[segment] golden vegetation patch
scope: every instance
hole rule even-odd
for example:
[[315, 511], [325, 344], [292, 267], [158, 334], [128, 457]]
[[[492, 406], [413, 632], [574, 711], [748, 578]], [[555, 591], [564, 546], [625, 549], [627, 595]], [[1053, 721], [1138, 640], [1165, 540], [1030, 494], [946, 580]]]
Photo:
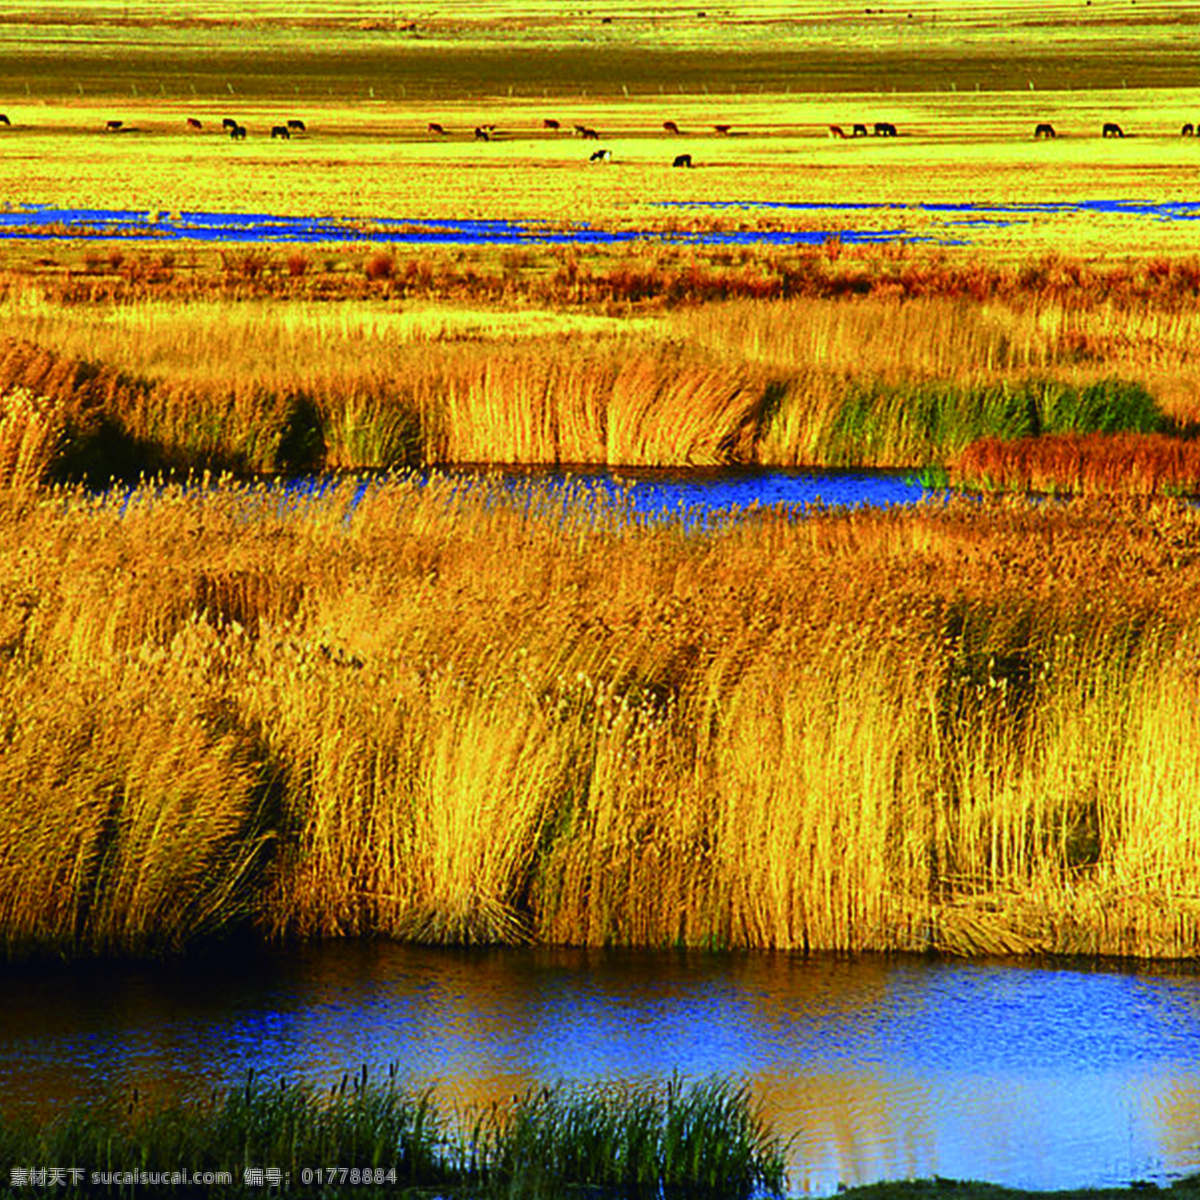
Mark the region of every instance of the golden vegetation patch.
[[[500, 0], [470, 14], [404, 21], [324, 3], [194, 6], [53, 5], [0, 20], [0, 181], [11, 201], [180, 215], [195, 210], [333, 215], [349, 222], [341, 245], [131, 244], [99, 239], [6, 241], [0, 279], [0, 939], [7, 953], [153, 953], [242, 927], [277, 938], [377, 934], [443, 941], [1192, 955], [1196, 953], [1197, 528], [1193, 511], [1167, 499], [1042, 506], [964, 502], [889, 513], [755, 513], [708, 531], [634, 523], [619, 503], [399, 476], [352, 504], [349, 484], [315, 501], [204, 478], [108, 496], [47, 488], [46, 479], [216, 470], [255, 473], [460, 462], [946, 466], [1012, 486], [1111, 492], [1187, 487], [1200, 393], [1194, 358], [1200, 273], [1169, 210], [1135, 214], [1079, 205], [1128, 195], [1158, 206], [1190, 193], [1198, 145], [1185, 4], [1032, 4], [847, 13], [818, 3], [711, 11], [619, 1], [595, 15], [527, 12]], [[502, 219], [681, 238], [680, 243], [437, 249], [371, 245], [381, 219]], [[892, 236], [969, 239], [979, 250], [853, 245], [853, 232]], [[823, 244], [767, 249], [755, 238], [799, 229]], [[847, 213], [796, 208], [834, 197], [876, 206]], [[878, 121], [896, 124], [897, 136], [829, 136]], [[747, 246], [685, 245], [696, 234], [751, 238]]]
[[901, 512], [758, 514], [708, 533], [636, 524], [604, 502], [590, 510], [548, 492], [437, 480], [380, 485], [351, 510], [349, 487], [296, 503], [261, 488], [141, 489], [126, 502], [60, 494], [5, 510], [0, 532], [2, 661], [4, 942], [9, 952], [162, 949], [248, 922], [274, 937], [380, 934], [429, 940], [859, 949], [1023, 950], [1148, 955], [1196, 952], [1194, 779], [1198, 526], [1187, 507], [952, 505]]
[[[482, 254], [455, 261], [399, 256], [385, 279], [328, 270], [295, 276], [277, 259], [260, 261], [251, 280], [214, 262], [157, 284], [116, 280], [113, 290], [78, 301], [76, 271], [1, 277], [0, 385], [47, 396], [65, 426], [48, 469], [97, 482], [162, 470], [230, 470], [244, 474], [453, 463], [945, 467], [979, 439], [1124, 432], [1173, 434], [1181, 454], [1198, 421], [1194, 299], [1200, 286], [1195, 262], [1157, 260], [1101, 268], [1058, 257], [1030, 260], [1010, 268], [906, 251], [865, 250], [749, 259], [742, 253], [671, 252], [580, 261], [570, 254], [515, 258]], [[112, 264], [96, 263], [87, 287]]]

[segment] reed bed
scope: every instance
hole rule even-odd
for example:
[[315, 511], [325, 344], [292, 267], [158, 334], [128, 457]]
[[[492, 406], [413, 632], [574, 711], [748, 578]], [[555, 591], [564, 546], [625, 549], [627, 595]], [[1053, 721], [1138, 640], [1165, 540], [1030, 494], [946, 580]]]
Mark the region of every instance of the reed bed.
[[60, 450], [63, 433], [62, 420], [54, 405], [25, 388], [14, 388], [0, 394], [0, 487], [13, 493], [29, 493], [47, 481], [51, 464]]
[[527, 1091], [505, 1114], [484, 1146], [483, 1158], [489, 1165], [488, 1174], [519, 1194], [546, 1194], [568, 1182], [606, 1189], [617, 1195], [740, 1198], [782, 1196], [787, 1189], [782, 1140], [766, 1128], [746, 1089], [715, 1078], [685, 1089], [677, 1076], [662, 1086], [644, 1086], [613, 1094], [594, 1089], [547, 1088]]
[[1065, 435], [1025, 438], [1006, 442], [990, 438], [971, 443], [951, 465], [949, 478], [956, 486], [977, 489], [1080, 495], [1200, 495], [1200, 443], [1157, 435]]
[[960, 502], [902, 512], [760, 512], [712, 529], [635, 521], [620, 504], [440, 477], [395, 479], [356, 497], [349, 483], [302, 501], [265, 487], [155, 485], [105, 498], [53, 491], [0, 509], [0, 795], [0, 934], [7, 954], [161, 953], [240, 929], [275, 939], [377, 934], [426, 941], [1046, 952], [1193, 956], [1200, 942], [1195, 876], [1200, 827], [1195, 820], [1197, 517], [1174, 502], [1027, 507]]
[[[366, 1065], [326, 1092], [308, 1083], [263, 1081], [250, 1072], [244, 1085], [200, 1100], [113, 1099], [85, 1110], [75, 1107], [37, 1126], [0, 1118], [0, 1150], [11, 1164], [70, 1163], [82, 1170], [89, 1190], [134, 1195], [135, 1181], [119, 1178], [125, 1172], [147, 1172], [147, 1185], [166, 1195], [244, 1195], [252, 1170], [267, 1164], [304, 1196], [358, 1195], [364, 1186], [473, 1200], [501, 1197], [536, 1199], [584, 1188], [597, 1197], [682, 1195], [727, 1200], [783, 1196], [786, 1186], [782, 1140], [768, 1128], [745, 1088], [716, 1078], [684, 1086], [677, 1077], [662, 1085], [610, 1091], [578, 1086], [537, 1087], [485, 1112], [448, 1114], [428, 1091], [415, 1092], [399, 1081], [394, 1064], [382, 1080], [371, 1079]], [[207, 1172], [233, 1178], [224, 1183], [171, 1182], [184, 1163], [193, 1177]]]
[[[1094, 293], [1077, 264], [1039, 262], [1011, 275], [1011, 291], [968, 289], [944, 263], [905, 268], [927, 280], [929, 293], [896, 294], [881, 284], [903, 259], [866, 257], [857, 268], [873, 285], [862, 294], [661, 305], [644, 299], [596, 312], [585, 299], [531, 310], [477, 290], [469, 299], [408, 310], [383, 294], [318, 305], [311, 296], [160, 296], [73, 306], [27, 280], [4, 301], [6, 338], [0, 345], [0, 386], [40, 396], [59, 413], [64, 432], [50, 466], [56, 477], [100, 482], [158, 471], [304, 472], [472, 462], [646, 466], [758, 463], [777, 466], [941, 468], [977, 439], [1092, 432], [1192, 433], [1198, 425], [1194, 306], [1184, 304], [1192, 278], [1177, 267], [1128, 275], [1111, 297]], [[672, 260], [652, 270], [692, 280], [700, 267]]]

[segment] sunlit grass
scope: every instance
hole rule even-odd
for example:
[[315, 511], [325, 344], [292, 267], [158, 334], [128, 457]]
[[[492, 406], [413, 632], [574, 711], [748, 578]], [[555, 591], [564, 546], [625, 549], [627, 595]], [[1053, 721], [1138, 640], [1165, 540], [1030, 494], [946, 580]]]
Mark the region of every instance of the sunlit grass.
[[[144, 487], [130, 501], [44, 489], [47, 478], [105, 481], [159, 471], [299, 472], [461, 462], [942, 467], [1010, 488], [1190, 491], [1199, 272], [1173, 221], [1065, 210], [967, 228], [929, 204], [1180, 197], [1192, 186], [1194, 141], [1178, 138], [1195, 98], [1174, 48], [1176, 4], [1143, 5], [1116, 24], [1017, 0], [987, 14], [850, 14], [764, 5], [728, 21], [614, 5], [615, 20], [533, 13], [519, 29], [503, 0], [458, 23], [430, 17], [416, 30], [320, 4], [258, 8], [252, 49], [228, 10], [166, 26], [144, 5], [35, 69], [49, 31], [37, 21], [0, 28], [0, 82], [10, 81], [0, 180], [12, 202], [421, 219], [498, 217], [656, 232], [810, 230], [822, 246], [418, 247], [5, 243], [0, 281], [0, 747], [0, 931], [7, 953], [151, 953], [244, 928], [281, 938], [375, 933], [432, 940], [1195, 954], [1193, 770], [1194, 517], [1171, 505], [1023, 509], [970, 504], [901, 514], [760, 514], [709, 532], [634, 526], [615, 504], [566, 514], [554, 496], [397, 479], [350, 511], [348, 489], [290, 507], [265, 489]], [[968, 237], [988, 251], [852, 244], [838, 233], [899, 225], [916, 235]], [[547, 116], [599, 126], [614, 161], [594, 168], [581, 141], [543, 128]], [[829, 140], [827, 125], [885, 116], [902, 126], [898, 139]], [[756, 206], [834, 198], [881, 206], [851, 213]], [[306, 136], [273, 144], [266, 129], [291, 114], [308, 120]], [[244, 146], [216, 132], [229, 111], [253, 127]], [[1035, 144], [1032, 123], [1050, 119], [1063, 136]], [[1129, 139], [1100, 139], [1106, 120], [1122, 121]], [[499, 134], [484, 145], [467, 132], [487, 121]], [[670, 168], [682, 147], [697, 169]]]
[[967, 446], [954, 462], [949, 477], [958, 486], [977, 489], [1083, 495], [1200, 495], [1200, 443], [1156, 435], [1088, 436], [1064, 435], [1009, 441], [984, 439]]
[[1144, 955], [1195, 953], [1198, 923], [1189, 885], [1200, 831], [1191, 817], [1196, 523], [1189, 508], [951, 506], [900, 512], [757, 516], [704, 533], [628, 522], [617, 505], [568, 506], [549, 492], [399, 480], [369, 492], [351, 513], [349, 488], [288, 506], [267, 489], [139, 490], [128, 505], [54, 493], [5, 509], [0, 534], [0, 651], [3, 655], [3, 937], [8, 953], [154, 952], [247, 926], [273, 937], [383, 934], [420, 940], [853, 949], [1046, 950]]
[[[906, 254], [806, 255], [761, 260], [751, 280], [745, 255], [647, 252], [640, 258], [599, 260], [587, 266], [562, 255], [522, 262], [516, 293], [509, 294], [512, 266], [485, 255], [464, 263], [407, 258], [383, 287], [419, 290], [428, 298], [402, 308], [359, 275], [331, 283], [337, 303], [314, 303], [309, 280], [277, 271], [266, 291], [242, 295], [242, 280], [207, 268], [159, 293], [141, 287], [80, 305], [52, 279], [10, 276], [3, 306], [9, 338], [0, 349], [0, 381], [56, 406], [65, 432], [48, 467], [62, 477], [136, 477], [140, 471], [203, 469], [260, 472], [393, 467], [423, 463], [590, 463], [616, 465], [945, 466], [973, 441], [1065, 432], [1190, 432], [1200, 416], [1190, 342], [1195, 333], [1187, 299], [1196, 288], [1195, 264], [1183, 260], [1101, 270], [1063, 259], [1032, 260], [1012, 270]], [[764, 298], [721, 299], [759, 290]], [[486, 309], [473, 291], [496, 297]]]
[[28, 389], [11, 388], [0, 396], [0, 487], [15, 493], [30, 492], [46, 481], [52, 461], [61, 448], [63, 424], [58, 406]]

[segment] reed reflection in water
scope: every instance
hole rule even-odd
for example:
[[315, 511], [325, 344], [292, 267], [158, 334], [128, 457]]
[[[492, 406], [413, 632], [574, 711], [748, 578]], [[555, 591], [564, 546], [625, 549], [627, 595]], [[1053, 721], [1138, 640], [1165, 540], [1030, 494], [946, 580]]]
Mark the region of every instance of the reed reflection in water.
[[378, 1071], [395, 1061], [412, 1084], [432, 1083], [451, 1104], [482, 1106], [538, 1081], [644, 1082], [680, 1071], [690, 1079], [716, 1074], [749, 1080], [776, 1128], [795, 1139], [790, 1161], [792, 1191], [829, 1194], [839, 1184], [938, 1174], [1040, 1188], [1126, 1183], [1136, 1178], [1166, 1181], [1200, 1167], [1200, 974], [927, 961], [879, 957], [805, 959], [790, 955], [609, 952], [546, 949], [471, 951], [351, 944], [166, 967], [8, 969], [0, 1023], [0, 1072], [10, 1082], [3, 1105], [44, 1110], [106, 1089], [196, 1093], [243, 1079], [246, 1070], [331, 1083], [366, 1062]]

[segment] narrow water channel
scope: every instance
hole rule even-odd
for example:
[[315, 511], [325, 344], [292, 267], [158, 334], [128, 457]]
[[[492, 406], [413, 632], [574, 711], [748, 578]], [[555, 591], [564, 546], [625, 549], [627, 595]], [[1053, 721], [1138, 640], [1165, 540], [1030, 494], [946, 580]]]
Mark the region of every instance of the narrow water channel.
[[449, 1103], [474, 1106], [506, 1097], [530, 1083], [560, 1079], [609, 1085], [715, 1074], [748, 1081], [776, 1128], [791, 1138], [790, 1193], [832, 1195], [839, 1185], [938, 1175], [1042, 1189], [1169, 1180], [1200, 1169], [1200, 968], [945, 962], [905, 957], [826, 957], [548, 949], [444, 950], [373, 943], [333, 945], [164, 966], [4, 968], [0, 1013], [0, 1106], [47, 1112], [74, 1098], [97, 1098], [107, 1089], [194, 1093], [243, 1080], [246, 1070], [330, 1084], [367, 1062], [377, 1074], [394, 1061], [413, 1084], [432, 1084]]
[[[700, 522], [759, 509], [781, 508], [796, 511], [824, 507], [888, 507], [947, 497], [949, 490], [926, 487], [912, 472], [850, 471], [766, 468], [677, 469], [517, 467], [480, 467], [445, 467], [416, 477], [448, 479], [463, 490], [500, 484], [515, 495], [547, 493], [560, 498], [565, 508], [594, 502], [597, 498], [617, 505], [633, 519]], [[283, 496], [318, 499], [340, 479], [327, 475], [293, 480], [282, 485]], [[359, 477], [358, 497], [386, 477]]]

